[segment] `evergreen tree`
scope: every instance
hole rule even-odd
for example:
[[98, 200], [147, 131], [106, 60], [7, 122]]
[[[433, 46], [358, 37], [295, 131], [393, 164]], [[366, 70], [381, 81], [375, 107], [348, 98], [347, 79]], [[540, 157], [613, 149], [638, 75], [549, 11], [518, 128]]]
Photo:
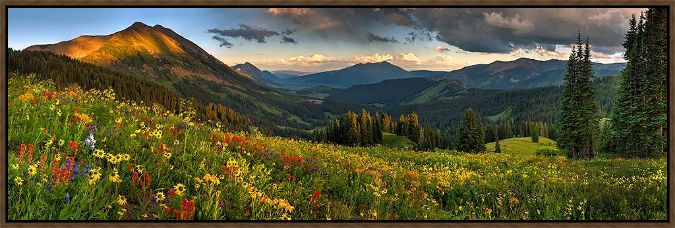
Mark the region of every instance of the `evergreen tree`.
[[532, 142], [539, 142], [539, 125], [537, 124], [533, 124], [532, 126], [531, 133], [532, 131], [531, 138]]
[[484, 132], [482, 124], [479, 119], [477, 115], [473, 110], [469, 108], [465, 112], [464, 116], [457, 131], [456, 142], [456, 149], [460, 151], [472, 153], [484, 152], [486, 150], [484, 142]]
[[585, 45], [581, 42], [581, 34], [579, 33], [576, 45], [572, 49], [565, 76], [565, 87], [562, 95], [558, 123], [559, 128], [558, 141], [558, 147], [567, 152], [568, 157], [575, 159], [580, 158], [590, 158], [595, 157], [594, 138], [597, 133], [598, 121], [598, 110], [595, 98], [595, 92], [592, 84], [593, 74], [590, 58], [590, 48], [588, 38]]
[[499, 136], [496, 137], [495, 146], [495, 153], [501, 153], [501, 148], [499, 138]]
[[624, 57], [627, 61], [626, 67], [622, 73], [622, 78], [619, 96], [613, 110], [611, 127], [612, 141], [611, 145], [624, 156], [631, 157], [646, 157], [666, 150], [667, 118], [666, 102], [667, 68], [667, 10], [659, 8], [652, 8], [647, 11], [645, 15], [641, 15], [639, 21], [633, 16], [629, 22], [629, 29], [626, 34], [623, 45], [626, 50]]

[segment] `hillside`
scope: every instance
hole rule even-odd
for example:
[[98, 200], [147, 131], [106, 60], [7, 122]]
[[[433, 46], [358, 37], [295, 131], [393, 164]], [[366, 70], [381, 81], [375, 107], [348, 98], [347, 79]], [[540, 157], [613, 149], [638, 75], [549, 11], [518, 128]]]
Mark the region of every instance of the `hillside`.
[[[521, 58], [513, 61], [498, 61], [488, 64], [481, 64], [470, 66], [457, 70], [441, 74], [433, 77], [436, 79], [453, 79], [459, 81], [468, 88], [497, 89], [506, 89], [529, 88], [562, 85], [567, 62], [563, 60], [552, 60], [542, 61], [524, 58]], [[603, 64], [595, 63], [593, 66], [596, 77], [601, 78], [607, 76], [614, 76], [619, 75], [625, 64]]]
[[342, 90], [333, 91], [325, 100], [330, 100], [344, 102], [348, 103], [365, 104], [380, 106], [388, 106], [397, 105], [407, 98], [414, 95], [431, 86], [436, 82], [423, 78], [406, 78], [404, 79], [399, 79], [385, 80], [374, 84], [358, 85]]
[[22, 75], [9, 79], [7, 199], [9, 220], [39, 220], [52, 219], [93, 220], [340, 220], [370, 219], [481, 220], [491, 219], [574, 220], [667, 219], [666, 159], [569, 160], [562, 158], [488, 153], [484, 154], [466, 154], [455, 152], [420, 152], [382, 147], [345, 147], [290, 139], [224, 131], [220, 125], [196, 120], [189, 110], [175, 113], [115, 99], [114, 91], [86, 91], [73, 87], [57, 91], [52, 84]]
[[[160, 25], [150, 26], [138, 22], [123, 30], [109, 35], [81, 37], [51, 45], [36, 45], [25, 49], [29, 51], [42, 51], [62, 54], [124, 74], [159, 83], [168, 87], [185, 98], [194, 98], [199, 102], [219, 104], [230, 108], [252, 119], [255, 125], [265, 132], [283, 135], [304, 135], [306, 130], [325, 123], [326, 113], [339, 113], [352, 108], [348, 105], [328, 102], [318, 103], [313, 100], [286, 93], [257, 82], [251, 76], [235, 71], [190, 41], [177, 34], [171, 30]], [[22, 73], [33, 73], [35, 66], [29, 64], [22, 67]], [[97, 40], [97, 45], [87, 45], [82, 41]], [[90, 47], [85, 50], [79, 47], [83, 45]]]

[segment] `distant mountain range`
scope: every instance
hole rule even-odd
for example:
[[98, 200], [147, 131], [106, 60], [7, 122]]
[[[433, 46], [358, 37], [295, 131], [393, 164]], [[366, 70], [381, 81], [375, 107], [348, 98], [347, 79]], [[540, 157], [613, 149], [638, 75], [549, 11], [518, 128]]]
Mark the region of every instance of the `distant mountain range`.
[[[552, 60], [542, 61], [524, 58], [521, 58], [513, 61], [498, 61], [488, 64], [482, 64], [470, 66], [461, 69], [432, 76], [432, 78], [437, 80], [446, 79], [453, 79], [458, 81], [470, 88], [497, 89], [506, 89], [529, 88], [542, 87], [554, 85], [561, 85], [565, 74], [567, 61], [561, 60]], [[593, 66], [596, 78], [600, 78], [615, 75], [619, 75], [625, 66], [623, 63], [611, 64], [605, 64], [595, 63]]]
[[[552, 60], [542, 61], [525, 58], [521, 58], [513, 61], [498, 61], [488, 64], [481, 64], [469, 66], [453, 71], [435, 71], [423, 70], [407, 71], [402, 68], [388, 62], [368, 63], [361, 63], [342, 69], [298, 76], [298, 75], [280, 77], [271, 72], [267, 79], [260, 79], [275, 87], [300, 90], [317, 86], [323, 86], [335, 88], [347, 88], [352, 86], [377, 83], [387, 80], [407, 78], [427, 78], [434, 80], [452, 79], [461, 82], [466, 88], [501, 89], [535, 88], [562, 84], [566, 67], [566, 60]], [[620, 74], [621, 70], [626, 66], [622, 63], [610, 64], [595, 63], [593, 67], [597, 78]]]

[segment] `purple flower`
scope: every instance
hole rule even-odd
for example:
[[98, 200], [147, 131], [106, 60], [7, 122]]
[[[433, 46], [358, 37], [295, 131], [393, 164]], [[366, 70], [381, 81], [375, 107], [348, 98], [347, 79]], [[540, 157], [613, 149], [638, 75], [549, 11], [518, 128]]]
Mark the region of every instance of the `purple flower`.
[[90, 134], [90, 135], [97, 129], [97, 125], [95, 124], [91, 124], [87, 126], [88, 130], [88, 131]]
[[70, 197], [69, 193], [67, 193], [65, 199], [67, 204], [68, 203], [69, 203], [71, 199], [71, 195]]

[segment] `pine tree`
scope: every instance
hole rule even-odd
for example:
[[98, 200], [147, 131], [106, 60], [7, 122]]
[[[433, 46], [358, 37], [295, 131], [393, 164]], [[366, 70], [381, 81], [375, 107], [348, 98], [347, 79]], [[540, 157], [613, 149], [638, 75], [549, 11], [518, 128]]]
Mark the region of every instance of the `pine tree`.
[[501, 153], [501, 149], [500, 142], [498, 134], [496, 137], [495, 146], [495, 153]]
[[539, 142], [539, 125], [537, 124], [533, 124], [532, 126], [531, 133], [532, 131], [531, 138], [532, 142]]
[[594, 145], [594, 138], [597, 134], [598, 122], [598, 109], [595, 100], [595, 92], [592, 84], [593, 74], [590, 58], [590, 46], [587, 38], [585, 45], [581, 42], [581, 33], [579, 33], [576, 45], [572, 49], [565, 76], [565, 87], [562, 95], [558, 123], [558, 147], [567, 152], [568, 157], [575, 159], [580, 158], [591, 158], [595, 156]]
[[483, 127], [477, 115], [473, 110], [469, 108], [465, 112], [464, 116], [457, 131], [456, 144], [457, 150], [465, 152], [474, 153], [484, 152], [486, 150], [484, 142], [484, 132]]
[[667, 70], [667, 13], [665, 9], [654, 8], [647, 10], [646, 15], [641, 15], [639, 21], [633, 16], [629, 22], [630, 27], [626, 34], [623, 45], [626, 50], [624, 57], [627, 61], [626, 67], [622, 73], [622, 80], [618, 98], [612, 113], [611, 133], [612, 137], [610, 145], [624, 156], [631, 157], [646, 157], [665, 151], [666, 147], [667, 119], [666, 100]]

